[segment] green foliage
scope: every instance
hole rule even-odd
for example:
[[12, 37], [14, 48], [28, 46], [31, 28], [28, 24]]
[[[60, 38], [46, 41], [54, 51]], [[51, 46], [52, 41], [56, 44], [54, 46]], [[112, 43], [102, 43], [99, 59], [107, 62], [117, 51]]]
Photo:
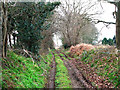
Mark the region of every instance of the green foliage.
[[[20, 56], [16, 55], [14, 52], [10, 51], [8, 53], [7, 59], [3, 59], [3, 63], [2, 76], [3, 76], [2, 85], [3, 88], [11, 88], [9, 87], [16, 88], [44, 88], [45, 86], [46, 81], [47, 83], [47, 75], [50, 73], [48, 72], [50, 68], [49, 66], [51, 62], [50, 59], [51, 61], [50, 57], [48, 60], [47, 56], [40, 57], [40, 62], [35, 62], [33, 65], [33, 60], [32, 62], [31, 58], [27, 58]], [[43, 61], [45, 60], [47, 63], [47, 64]]]
[[[0, 85], [2, 85], [2, 72], [0, 72]], [[2, 71], [2, 67], [0, 65], [0, 71]], [[0, 57], [0, 62], [2, 62], [2, 59]]]
[[116, 43], [116, 36], [113, 37], [113, 42]]
[[107, 80], [112, 83], [113, 83], [116, 88], [119, 84], [120, 84], [118, 80], [120, 79], [120, 77], [118, 75], [118, 69], [119, 71], [118, 66], [118, 61], [115, 55], [116, 54], [112, 54], [106, 53], [105, 54], [104, 49], [100, 50], [99, 49], [99, 53], [98, 50], [94, 50], [88, 51], [83, 52], [80, 58], [82, 59], [79, 59], [85, 63], [85, 64], [89, 64], [91, 68], [95, 68], [97, 74], [102, 77], [107, 78], [105, 77], [109, 78]]
[[[43, 30], [47, 30], [50, 26], [50, 23], [49, 23], [46, 25], [44, 25], [44, 24], [49, 17], [53, 14], [53, 10], [58, 6], [59, 6], [60, 2], [49, 3], [45, 4], [45, 2], [33, 3], [35, 2], [26, 2], [28, 3], [24, 2], [20, 3], [18, 2], [15, 7], [9, 8], [9, 14], [13, 13], [15, 15], [11, 16], [12, 17], [10, 18], [15, 20], [15, 26], [14, 24], [16, 31], [17, 29], [18, 35], [17, 34], [18, 39], [17, 37], [18, 41], [18, 44], [30, 51], [36, 54], [39, 52], [41, 40], [45, 38], [41, 33]], [[17, 14], [19, 15], [16, 15]]]
[[107, 38], [105, 38], [102, 40], [102, 44], [106, 45], [106, 44], [110, 45], [114, 45], [115, 40], [114, 42], [114, 40], [109, 38], [107, 41]]
[[113, 40], [109, 38], [108, 41], [109, 45], [114, 45], [114, 44]]
[[107, 38], [105, 38], [102, 40], [102, 44], [105, 44], [105, 46], [108, 42]]
[[[120, 81], [120, 75], [119, 77], [118, 71], [120, 68], [118, 65], [118, 61], [120, 61], [116, 58], [118, 57], [117, 55], [113, 53], [110, 53], [105, 49], [100, 48], [98, 49], [87, 51], [85, 51], [79, 56], [74, 55], [74, 59], [75, 57], [79, 63], [79, 60], [83, 62], [83, 64], [85, 64], [91, 67], [88, 69], [93, 69], [97, 75], [103, 78], [114, 85], [114, 87], [118, 87], [120, 84], [119, 79]], [[95, 86], [96, 86], [95, 82], [91, 83]], [[69, 53], [66, 53], [67, 56], [69, 56]], [[90, 73], [89, 71], [88, 74]]]

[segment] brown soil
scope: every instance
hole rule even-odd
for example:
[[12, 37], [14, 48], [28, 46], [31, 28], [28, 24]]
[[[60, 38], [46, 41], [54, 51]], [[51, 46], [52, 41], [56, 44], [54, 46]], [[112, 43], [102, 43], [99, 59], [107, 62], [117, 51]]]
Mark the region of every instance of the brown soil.
[[52, 57], [53, 55], [53, 60], [51, 64], [51, 68], [49, 77], [48, 84], [47, 88], [55, 88], [55, 79], [56, 67], [55, 57], [53, 53], [51, 51]]
[[[75, 88], [93, 88], [93, 87], [89, 81], [83, 76], [82, 72], [79, 71], [76, 67], [68, 58], [64, 53], [57, 51], [55, 52], [59, 55], [58, 56], [60, 56], [61, 59], [61, 61], [62, 59], [64, 63], [68, 70], [70, 78], [72, 83], [72, 87]], [[64, 56], [61, 56], [60, 55], [60, 53], [64, 54]], [[66, 60], [62, 57], [64, 57], [68, 60]]]
[[83, 85], [78, 78], [79, 77], [76, 77], [73, 67], [72, 69], [71, 67], [64, 59], [64, 63], [67, 68], [68, 72], [69, 75], [72, 83], [72, 88], [83, 88], [84, 86]]

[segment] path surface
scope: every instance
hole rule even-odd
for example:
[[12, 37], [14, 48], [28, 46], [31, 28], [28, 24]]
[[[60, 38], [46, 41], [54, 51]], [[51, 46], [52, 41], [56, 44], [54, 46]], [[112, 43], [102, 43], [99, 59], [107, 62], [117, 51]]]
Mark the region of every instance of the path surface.
[[63, 60], [66, 67], [67, 67], [68, 73], [70, 77], [72, 83], [72, 87], [75, 88], [83, 88], [84, 86], [83, 85], [78, 78], [79, 77], [76, 77], [73, 67], [72, 69], [71, 66], [64, 60]]
[[53, 59], [51, 64], [51, 68], [49, 78], [48, 84], [48, 88], [55, 88], [55, 79], [56, 67], [55, 56], [53, 52], [51, 52], [52, 56], [53, 56], [52, 59]]
[[[55, 50], [57, 51], [56, 52], [61, 59], [61, 61], [62, 59], [64, 63], [68, 70], [70, 78], [71, 78], [72, 86], [74, 88], [93, 88], [93, 87], [87, 80], [83, 75], [82, 72], [79, 71], [76, 67], [71, 61], [71, 59], [70, 61], [66, 55], [64, 55], [66, 54], [60, 51]], [[65, 56], [63, 56], [59, 55], [61, 54]], [[64, 58], [63, 59], [63, 57], [64, 57]], [[64, 59], [65, 58], [67, 59]]]
[[[64, 63], [64, 64], [66, 67], [68, 71], [69, 76], [71, 80], [72, 89], [73, 88], [93, 88], [91, 84], [87, 82], [86, 78], [83, 76], [83, 75], [76, 67], [71, 61], [72, 60], [69, 60], [67, 56], [62, 52], [56, 50], [55, 53], [57, 53], [57, 54]], [[51, 52], [52, 56], [53, 56], [53, 60], [51, 66], [52, 67], [50, 71], [49, 79], [48, 84], [48, 88], [55, 88], [55, 81], [56, 67], [55, 56], [53, 52]], [[62, 57], [61, 55], [62, 53]]]

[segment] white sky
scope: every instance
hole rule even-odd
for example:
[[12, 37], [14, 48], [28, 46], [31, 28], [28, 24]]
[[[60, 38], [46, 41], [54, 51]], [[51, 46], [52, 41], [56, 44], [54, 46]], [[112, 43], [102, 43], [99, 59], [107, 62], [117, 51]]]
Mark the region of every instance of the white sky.
[[[103, 12], [99, 17], [99, 19], [104, 21], [111, 22], [115, 22], [115, 18], [114, 20], [112, 13], [113, 12], [115, 11], [115, 6], [113, 4], [105, 3], [106, 2], [102, 3], [101, 4], [103, 8]], [[109, 38], [113, 38], [114, 34], [115, 36], [116, 28], [114, 24], [110, 24], [107, 28], [103, 23], [100, 23], [95, 25], [99, 31], [102, 29], [101, 33], [99, 37], [99, 40], [105, 38], [103, 37]]]
[[[101, 11], [102, 11], [102, 14], [96, 17], [98, 19], [108, 22], [115, 22], [115, 19], [114, 19], [112, 14], [115, 10], [115, 6], [112, 4], [105, 2], [101, 2], [101, 6], [100, 4], [98, 4], [98, 8], [96, 8], [96, 10]], [[107, 27], [102, 23], [97, 24], [95, 25], [99, 32], [100, 31], [101, 31], [99, 36], [98, 40], [102, 40], [104, 37], [109, 38], [113, 38], [115, 34], [116, 30], [116, 29], [115, 25], [111, 24]], [[57, 39], [59, 38], [56, 36], [54, 38], [55, 44], [60, 44], [57, 46], [61, 45], [61, 41]], [[95, 0], [90, 0], [93, 1], [97, 1]], [[50, 0], [45, 0], [48, 1]], [[86, 0], [81, 0], [84, 1]], [[53, 0], [55, 1], [57, 1], [55, 0]], [[74, 0], [70, 0], [72, 1]], [[60, 0], [57, 0], [58, 1]]]

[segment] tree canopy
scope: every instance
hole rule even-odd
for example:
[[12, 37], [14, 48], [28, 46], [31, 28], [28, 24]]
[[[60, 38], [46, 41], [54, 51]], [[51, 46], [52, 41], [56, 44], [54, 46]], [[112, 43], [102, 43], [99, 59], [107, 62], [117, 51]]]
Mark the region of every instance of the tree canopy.
[[46, 30], [50, 27], [50, 23], [49, 23], [46, 25], [44, 24], [49, 17], [53, 14], [53, 10], [58, 6], [59, 6], [60, 2], [56, 2], [52, 3], [48, 2], [47, 4], [44, 2], [34, 3], [36, 2], [23, 2], [21, 3], [17, 2], [16, 6], [15, 6], [11, 8], [9, 8], [9, 15], [8, 13], [9, 19], [12, 21], [9, 23], [13, 24], [12, 27], [14, 26], [15, 27], [11, 29], [15, 29], [13, 30], [18, 32], [16, 33], [17, 39], [17, 45], [19, 45], [19, 47], [24, 48], [34, 53], [38, 53], [39, 52], [41, 40], [45, 38], [41, 33], [42, 31]]

